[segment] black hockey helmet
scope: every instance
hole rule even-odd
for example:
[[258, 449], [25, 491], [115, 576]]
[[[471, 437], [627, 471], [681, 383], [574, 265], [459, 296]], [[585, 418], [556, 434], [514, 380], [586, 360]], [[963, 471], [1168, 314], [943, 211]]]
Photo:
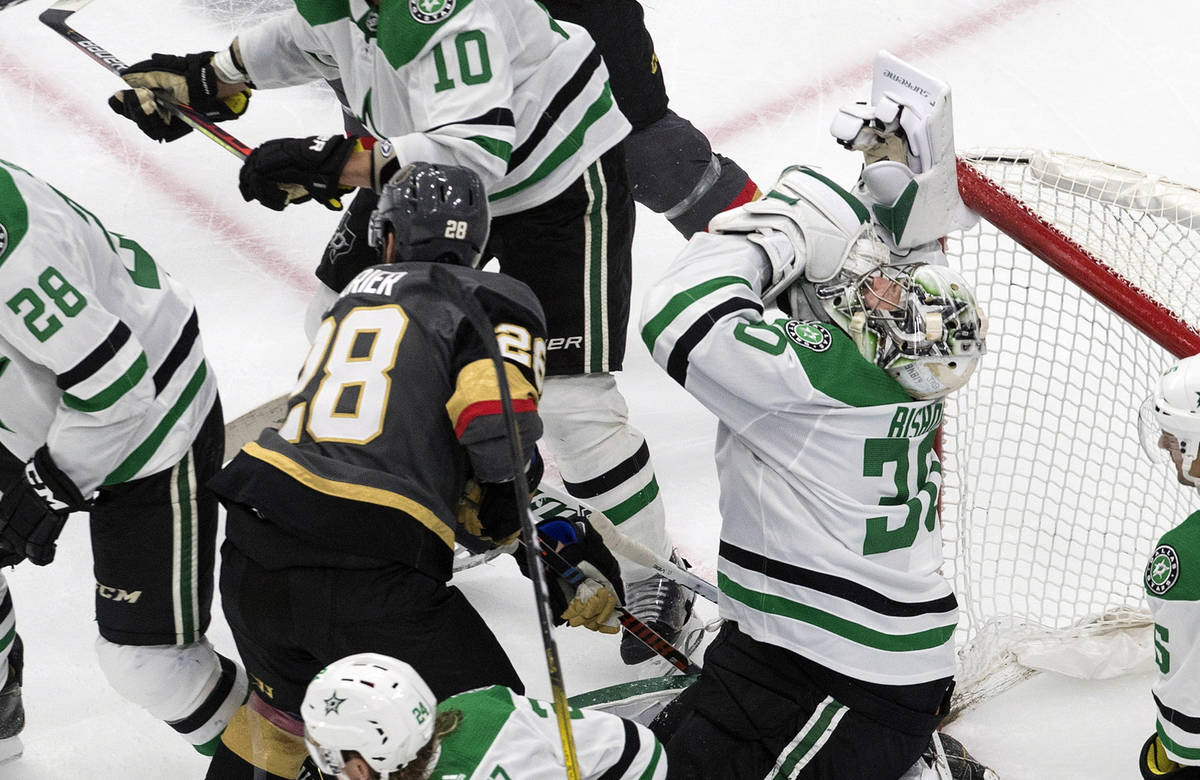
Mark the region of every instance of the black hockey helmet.
[[418, 162], [403, 166], [384, 186], [377, 206], [370, 219], [368, 237], [370, 245], [383, 253], [388, 233], [395, 236], [395, 255], [396, 261], [437, 262], [476, 267], [487, 242], [490, 228], [490, 218], [486, 195], [481, 181], [475, 171], [459, 166]]

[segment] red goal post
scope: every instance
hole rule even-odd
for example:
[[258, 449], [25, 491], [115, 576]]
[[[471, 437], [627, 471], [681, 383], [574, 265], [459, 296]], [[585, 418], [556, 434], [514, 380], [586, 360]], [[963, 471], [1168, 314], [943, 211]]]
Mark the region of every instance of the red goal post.
[[947, 575], [954, 580], [961, 607], [958, 709], [968, 706], [1040, 668], [1086, 677], [1113, 676], [1153, 662], [1141, 573], [1156, 537], [1200, 506], [1200, 496], [1176, 483], [1169, 469], [1144, 457], [1138, 444], [1137, 410], [1172, 357], [1200, 353], [1200, 190], [1117, 165], [1069, 154], [1030, 149], [963, 153], [958, 160], [959, 188], [965, 204], [982, 217], [979, 226], [947, 238], [949, 261], [971, 280], [990, 321], [989, 352], [972, 382], [948, 399], [943, 449], [946, 482], [942, 496]]

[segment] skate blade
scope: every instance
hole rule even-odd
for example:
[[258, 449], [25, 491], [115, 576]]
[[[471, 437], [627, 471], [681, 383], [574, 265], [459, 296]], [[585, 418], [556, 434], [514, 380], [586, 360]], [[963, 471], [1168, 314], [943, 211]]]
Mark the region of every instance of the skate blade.
[[18, 735], [0, 740], [0, 765], [14, 760], [20, 757], [23, 753], [23, 745]]

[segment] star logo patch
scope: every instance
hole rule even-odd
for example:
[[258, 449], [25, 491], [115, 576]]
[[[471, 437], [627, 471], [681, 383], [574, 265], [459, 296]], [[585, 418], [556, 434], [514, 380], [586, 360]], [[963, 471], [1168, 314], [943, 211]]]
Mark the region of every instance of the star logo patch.
[[410, 13], [415, 20], [423, 24], [435, 24], [446, 18], [454, 12], [457, 0], [409, 0]]
[[330, 697], [324, 700], [326, 715], [338, 713], [340, 707], [347, 699], [336, 696], [338, 695], [334, 692]]

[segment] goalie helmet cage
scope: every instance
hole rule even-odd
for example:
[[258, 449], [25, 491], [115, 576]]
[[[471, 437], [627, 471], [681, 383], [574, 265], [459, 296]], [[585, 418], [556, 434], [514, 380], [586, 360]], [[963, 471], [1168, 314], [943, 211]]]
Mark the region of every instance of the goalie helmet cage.
[[1137, 411], [1172, 358], [1200, 351], [1200, 190], [1116, 165], [1058, 152], [1008, 150], [965, 153], [958, 160], [959, 188], [966, 204], [983, 217], [978, 226], [947, 238], [949, 261], [971, 281], [989, 318], [988, 352], [975, 378], [947, 400], [943, 447], [945, 478], [942, 500], [947, 576], [953, 578], [961, 607], [956, 713], [1043, 667], [1087, 677], [1111, 676], [1151, 662], [1142, 573], [1157, 537], [1200, 506], [1200, 495], [1177, 483], [1169, 466], [1149, 461], [1139, 446]]

